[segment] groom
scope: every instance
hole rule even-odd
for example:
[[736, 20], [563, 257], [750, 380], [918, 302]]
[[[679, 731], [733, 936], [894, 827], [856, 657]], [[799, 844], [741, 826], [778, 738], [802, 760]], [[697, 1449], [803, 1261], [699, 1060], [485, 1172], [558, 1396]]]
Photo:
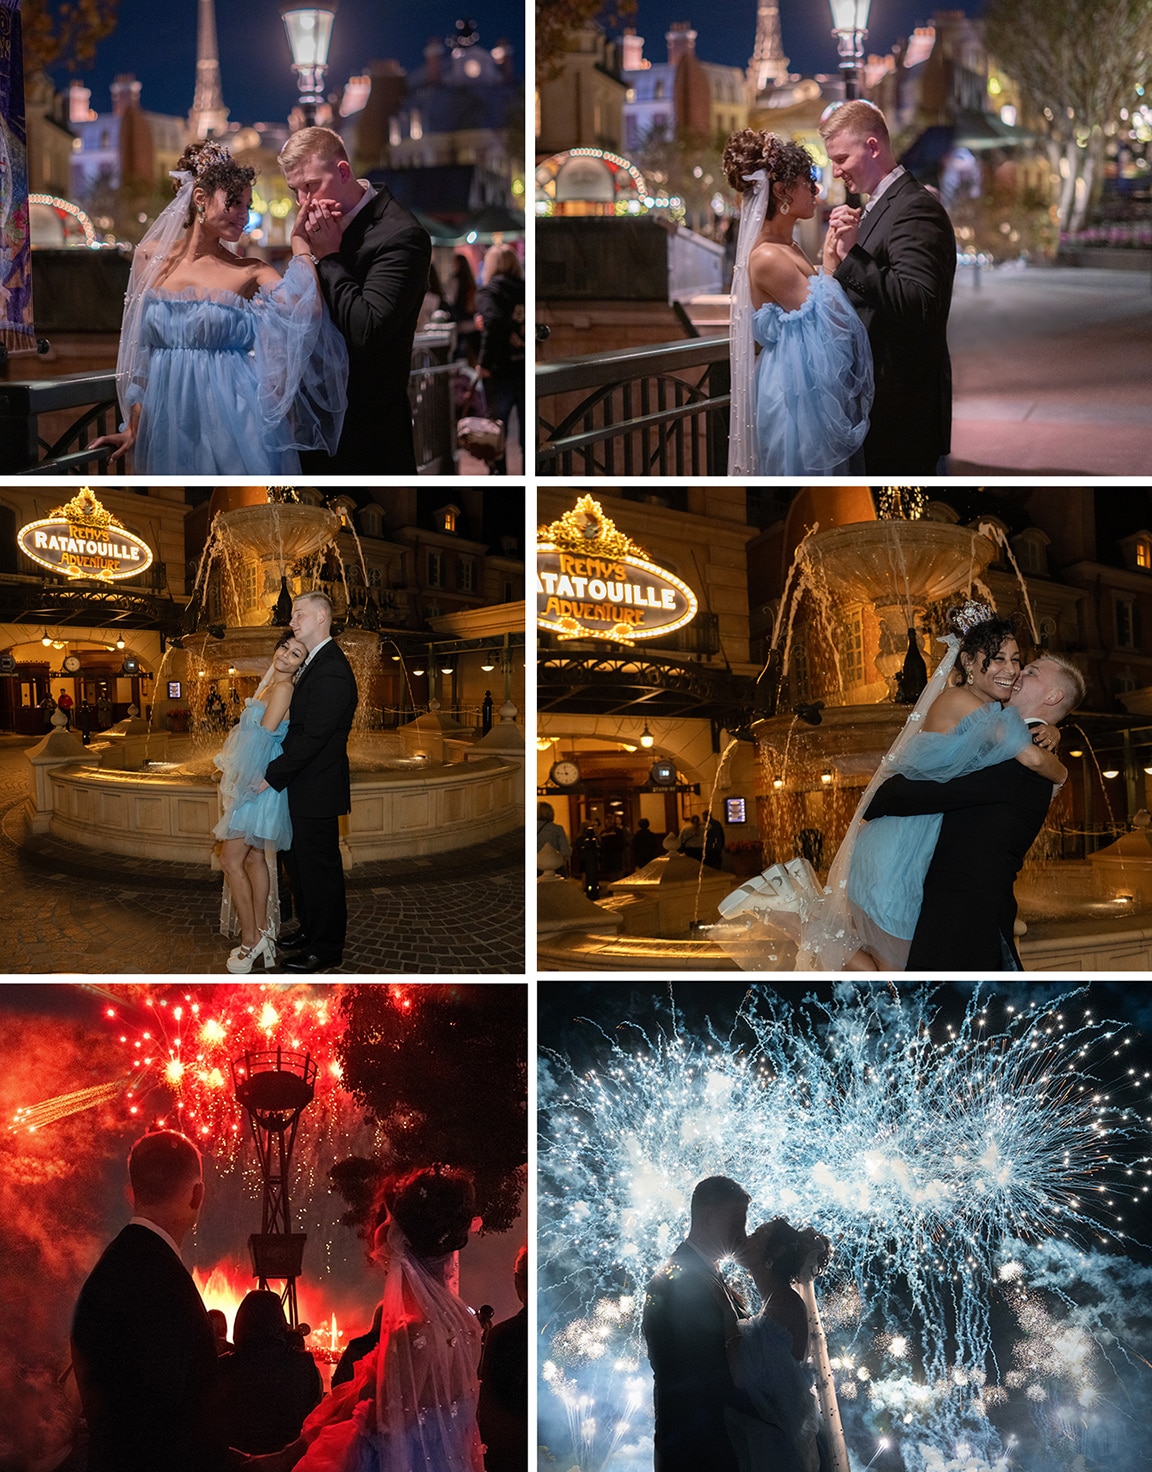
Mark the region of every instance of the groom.
[[875, 395], [863, 451], [865, 469], [877, 473], [935, 474], [950, 449], [952, 409], [951, 368], [946, 334], [956, 262], [956, 242], [951, 222], [939, 200], [896, 163], [883, 113], [870, 102], [859, 100], [839, 104], [819, 128], [836, 178], [843, 179], [850, 192], [870, 195], [863, 212], [843, 204], [832, 211], [829, 224], [841, 262], [835, 273], [867, 329], [873, 356]]
[[72, 1324], [72, 1359], [89, 1435], [88, 1472], [230, 1472], [234, 1468], [287, 1472], [305, 1451], [302, 1441], [267, 1456], [250, 1457], [231, 1449], [217, 1431], [219, 1376], [216, 1343], [203, 1301], [180, 1255], [182, 1240], [195, 1225], [205, 1196], [199, 1151], [185, 1136], [169, 1130], [143, 1136], [131, 1149], [128, 1166], [132, 1219], [108, 1246], [81, 1289]]
[[309, 652], [296, 677], [282, 752], [266, 768], [264, 784], [287, 793], [293, 836], [285, 861], [300, 917], [300, 933], [281, 947], [289, 954], [281, 969], [308, 974], [341, 964], [347, 917], [344, 876], [339, 844], [339, 817], [351, 810], [347, 741], [358, 700], [355, 678], [345, 654], [331, 637], [332, 604], [323, 592], [301, 594], [293, 603], [291, 630]]
[[734, 1180], [717, 1176], [700, 1181], [692, 1191], [690, 1234], [647, 1284], [642, 1328], [654, 1377], [655, 1440], [655, 1472], [739, 1472], [725, 1423], [726, 1406], [757, 1416], [748, 1395], [734, 1384], [728, 1365], [725, 1337], [726, 1310], [729, 1304], [739, 1318], [747, 1316], [743, 1307], [730, 1295], [715, 1264], [744, 1243], [749, 1195]]
[[[893, 776], [880, 787], [864, 817], [943, 813], [940, 833], [924, 883], [923, 900], [906, 967], [908, 971], [978, 971], [1023, 970], [1013, 937], [1017, 909], [1013, 886], [1028, 851], [1045, 820], [1053, 794], [1053, 781], [1011, 759], [944, 783]], [[1084, 697], [1085, 687], [1081, 671], [1059, 655], [1043, 655], [1020, 671], [1009, 702], [1026, 721], [1060, 722]]]
[[333, 458], [314, 452], [302, 455], [303, 470], [318, 474], [412, 474], [417, 471], [408, 388], [414, 333], [429, 279], [431, 244], [427, 231], [385, 189], [354, 177], [341, 137], [330, 129], [310, 126], [292, 135], [278, 157], [286, 182], [299, 206], [293, 234], [306, 241], [329, 313], [346, 342], [349, 354], [348, 404], [339, 446]]

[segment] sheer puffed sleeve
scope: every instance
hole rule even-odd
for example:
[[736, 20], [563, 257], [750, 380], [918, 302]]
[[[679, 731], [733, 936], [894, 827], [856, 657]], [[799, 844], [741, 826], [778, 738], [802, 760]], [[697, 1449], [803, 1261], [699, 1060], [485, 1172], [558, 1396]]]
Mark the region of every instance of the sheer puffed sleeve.
[[873, 394], [872, 357], [866, 331], [841, 285], [833, 278], [819, 274], [811, 278], [808, 297], [798, 309], [786, 312], [774, 304], [763, 305], [753, 316], [753, 333], [762, 350], [757, 366], [754, 409], [757, 474], [833, 474], [845, 468], [866, 437]]
[[[937, 842], [942, 821], [940, 813], [901, 817], [882, 817], [865, 824], [856, 841], [849, 872], [848, 894], [851, 902], [888, 935], [911, 940], [922, 902], [924, 880]], [[885, 777], [896, 775], [942, 783], [1012, 758], [1032, 740], [1027, 726], [1017, 711], [993, 703], [980, 707], [947, 733], [920, 731], [884, 768]]]
[[282, 750], [282, 742], [277, 731], [267, 729], [260, 724], [266, 707], [260, 702], [249, 701], [240, 721], [229, 733], [220, 752], [214, 757], [215, 764], [222, 772], [220, 792], [226, 810], [253, 796], [255, 785], [263, 778], [266, 765]]
[[327, 314], [312, 265], [301, 257], [294, 257], [280, 283], [260, 288], [253, 300], [256, 321], [255, 354], [260, 414], [271, 444], [278, 450], [323, 449], [333, 454], [339, 440], [346, 406], [348, 356], [345, 342]]

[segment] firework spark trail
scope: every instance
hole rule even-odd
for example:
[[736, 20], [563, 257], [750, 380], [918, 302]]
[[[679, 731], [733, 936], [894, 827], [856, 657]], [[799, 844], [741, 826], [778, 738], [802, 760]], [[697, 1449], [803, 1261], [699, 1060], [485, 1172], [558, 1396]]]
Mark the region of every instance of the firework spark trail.
[[75, 1114], [110, 1101], [130, 1087], [131, 1079], [125, 1078], [115, 1081], [65, 1093], [29, 1106], [21, 1106], [14, 1113], [8, 1129], [13, 1132], [23, 1131], [32, 1132]]
[[[934, 1038], [931, 990], [923, 986], [900, 998], [883, 987], [844, 984], [817, 1019], [787, 1010], [765, 991], [766, 1011], [747, 1001], [741, 1017], [754, 1042], [744, 1049], [721, 1037], [639, 1036], [631, 1052], [608, 1037], [606, 1066], [577, 1077], [559, 1057], [544, 1066], [540, 1085], [539, 1238], [542, 1323], [554, 1337], [551, 1371], [577, 1390], [596, 1381], [613, 1397], [607, 1366], [641, 1359], [639, 1323], [645, 1281], [685, 1233], [690, 1187], [706, 1174], [733, 1175], [753, 1194], [750, 1222], [778, 1213], [813, 1223], [832, 1237], [836, 1256], [820, 1287], [840, 1361], [842, 1399], [854, 1395], [901, 1430], [908, 1467], [997, 1466], [1003, 1459], [987, 1413], [999, 1375], [990, 1329], [991, 1285], [1006, 1241], [1126, 1242], [1128, 1201], [1148, 1201], [1148, 1156], [1139, 1152], [1147, 1127], [1134, 1108], [1092, 1078], [1096, 1066], [1128, 1078], [1130, 1098], [1148, 1085], [1125, 1070], [1122, 1024], [1072, 1019], [1075, 994], [994, 1022], [976, 990], [961, 1023]], [[879, 1324], [890, 1347], [875, 1369], [862, 1363]], [[607, 1334], [603, 1307], [624, 1304], [619, 1325]], [[837, 1303], [856, 1295], [858, 1314], [843, 1313], [837, 1330]], [[581, 1466], [604, 1465], [602, 1449], [581, 1458]]]

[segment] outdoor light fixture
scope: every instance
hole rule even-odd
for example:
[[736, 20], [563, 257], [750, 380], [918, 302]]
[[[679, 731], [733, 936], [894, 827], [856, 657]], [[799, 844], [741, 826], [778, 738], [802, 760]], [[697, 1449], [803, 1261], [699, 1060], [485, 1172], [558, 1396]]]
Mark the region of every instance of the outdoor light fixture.
[[651, 748], [654, 744], [654, 739], [646, 724], [640, 738], [640, 745], [646, 748]]
[[867, 26], [871, 0], [829, 0], [832, 17], [832, 31], [837, 41], [840, 58], [839, 66], [844, 79], [846, 101], [859, 98], [860, 73], [863, 61], [863, 42], [867, 35]]
[[282, 0], [281, 11], [292, 55], [292, 69], [295, 74], [299, 94], [298, 101], [303, 116], [304, 126], [315, 126], [317, 121], [317, 106], [324, 101], [324, 89], [333, 22], [339, 0], [327, 0], [324, 4], [305, 5], [293, 0]]
[[421, 676], [425, 674], [425, 667], [414, 667], [412, 669], [412, 675]]
[[774, 789], [781, 790], [785, 784], [781, 777], [775, 777], [772, 784]]
[[833, 773], [829, 770], [825, 770], [820, 775], [821, 782], [825, 785], [831, 784], [833, 780]]
[[1119, 769], [1107, 769], [1102, 772], [1103, 777], [1107, 779], [1116, 779], [1119, 775]]
[[1082, 749], [1073, 749], [1068, 752], [1069, 757], [1078, 758], [1083, 756], [1083, 753]]

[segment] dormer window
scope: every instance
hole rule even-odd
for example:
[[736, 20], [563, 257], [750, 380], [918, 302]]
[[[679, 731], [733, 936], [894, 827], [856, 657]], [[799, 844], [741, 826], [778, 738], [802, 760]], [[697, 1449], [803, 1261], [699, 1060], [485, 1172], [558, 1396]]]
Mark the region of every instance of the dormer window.
[[436, 514], [438, 529], [445, 533], [456, 534], [458, 529], [459, 508], [449, 505], [439, 510]]
[[1136, 541], [1135, 552], [1136, 564], [1139, 569], [1152, 569], [1152, 540], [1142, 537]]

